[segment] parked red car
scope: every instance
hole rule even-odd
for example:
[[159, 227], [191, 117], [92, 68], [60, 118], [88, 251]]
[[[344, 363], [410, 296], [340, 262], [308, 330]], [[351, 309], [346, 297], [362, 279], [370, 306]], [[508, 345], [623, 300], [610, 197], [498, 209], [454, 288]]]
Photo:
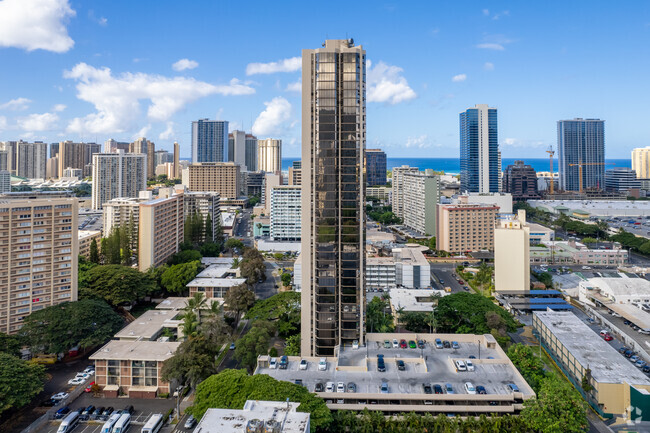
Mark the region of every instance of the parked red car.
[[605, 341], [612, 341], [613, 339], [614, 338], [610, 335], [608, 334], [603, 337]]
[[95, 385], [95, 381], [93, 381], [85, 388], [85, 392], [88, 393], [92, 391], [92, 389], [90, 389], [94, 386], [92, 385]]
[[400, 342], [400, 348], [405, 349], [408, 347], [407, 344], [406, 340], [402, 339]]

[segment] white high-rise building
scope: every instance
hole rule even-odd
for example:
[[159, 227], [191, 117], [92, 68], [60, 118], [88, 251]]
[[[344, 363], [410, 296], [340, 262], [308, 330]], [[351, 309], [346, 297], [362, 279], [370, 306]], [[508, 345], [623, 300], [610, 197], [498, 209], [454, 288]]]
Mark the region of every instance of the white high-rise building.
[[403, 174], [402, 186], [403, 192], [403, 224], [408, 227], [424, 235], [429, 236], [435, 235], [436, 227], [436, 216], [440, 193], [440, 180], [439, 176], [433, 174], [433, 170], [428, 169], [424, 172], [413, 173], [409, 172]]
[[517, 215], [503, 216], [497, 220], [494, 235], [495, 279], [495, 291], [501, 293], [522, 294], [528, 292], [530, 287], [530, 229], [526, 222], [526, 210], [519, 210]]
[[92, 209], [101, 209], [103, 204], [115, 198], [120, 198], [137, 197], [140, 191], [146, 190], [147, 162], [147, 156], [144, 154], [127, 154], [122, 150], [117, 150], [117, 153], [106, 153], [93, 155], [92, 175]]
[[301, 186], [279, 186], [271, 188], [270, 193], [270, 239], [274, 241], [296, 241], [301, 239]]
[[392, 210], [395, 215], [400, 218], [404, 219], [403, 204], [404, 200], [403, 195], [403, 184], [404, 174], [409, 173], [419, 173], [419, 169], [416, 167], [412, 167], [405, 165], [398, 167], [394, 167], [392, 170]]
[[269, 138], [257, 141], [258, 145], [258, 162], [257, 167], [258, 171], [261, 171], [275, 173], [281, 171], [281, 167], [282, 155], [281, 151], [282, 141], [274, 139]]

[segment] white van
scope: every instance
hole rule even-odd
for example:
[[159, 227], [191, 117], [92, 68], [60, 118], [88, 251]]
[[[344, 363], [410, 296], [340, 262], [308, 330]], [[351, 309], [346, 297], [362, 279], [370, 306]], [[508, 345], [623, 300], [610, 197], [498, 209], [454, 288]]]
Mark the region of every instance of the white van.
[[164, 418], [163, 414], [153, 414], [147, 421], [141, 430], [141, 433], [157, 433], [162, 427], [164, 422]]
[[127, 413], [123, 413], [115, 424], [112, 430], [112, 433], [123, 433], [127, 431], [130, 426], [131, 416], [128, 412]]
[[79, 411], [73, 411], [66, 416], [61, 423], [56, 433], [68, 433], [74, 429], [78, 425], [79, 421]]
[[457, 372], [466, 371], [467, 371], [467, 368], [465, 362], [462, 360], [457, 360], [456, 362], [455, 360], [456, 370]]
[[101, 430], [101, 433], [111, 433], [112, 429], [116, 422], [120, 419], [121, 415], [120, 411], [115, 411], [104, 424]]

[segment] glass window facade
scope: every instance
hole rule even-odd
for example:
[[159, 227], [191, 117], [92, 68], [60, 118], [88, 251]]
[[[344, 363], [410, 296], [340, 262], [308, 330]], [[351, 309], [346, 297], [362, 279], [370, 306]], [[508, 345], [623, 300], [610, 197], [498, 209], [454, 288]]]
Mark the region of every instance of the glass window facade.
[[[498, 141], [497, 109], [485, 106], [478, 106], [460, 113], [460, 151], [461, 191], [476, 192], [499, 192], [499, 185], [500, 169]], [[487, 111], [487, 125], [484, 122], [483, 110]]]
[[582, 173], [582, 183], [583, 189], [591, 189], [600, 190], [605, 188], [605, 154], [604, 121], [599, 119], [576, 119], [558, 121], [558, 142], [559, 186], [561, 190], [570, 191], [580, 191], [580, 173]]
[[228, 131], [229, 127], [227, 121], [220, 121], [204, 119], [192, 122], [192, 162], [225, 162], [229, 161], [229, 148]]

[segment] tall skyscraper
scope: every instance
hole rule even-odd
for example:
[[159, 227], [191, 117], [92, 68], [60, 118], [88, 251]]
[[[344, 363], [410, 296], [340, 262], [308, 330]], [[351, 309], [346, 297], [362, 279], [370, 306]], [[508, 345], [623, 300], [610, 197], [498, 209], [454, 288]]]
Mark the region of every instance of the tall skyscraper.
[[180, 156], [180, 148], [179, 143], [175, 141], [174, 144], [173, 162], [173, 166], [174, 178], [177, 179], [181, 178]]
[[500, 170], [497, 128], [497, 108], [489, 108], [487, 104], [479, 104], [460, 113], [460, 159], [461, 181], [461, 192], [499, 192]]
[[147, 179], [155, 177], [155, 169], [156, 165], [155, 156], [155, 144], [144, 137], [142, 137], [129, 144], [129, 153], [136, 154], [143, 154], [147, 156], [146, 165], [147, 168], [146, 173]]
[[274, 139], [269, 138], [257, 141], [258, 149], [258, 162], [257, 167], [259, 171], [276, 173], [281, 171], [281, 167], [282, 153], [281, 154], [282, 141]]
[[632, 168], [636, 173], [636, 177], [646, 179], [650, 178], [650, 146], [643, 148], [636, 148], [632, 150], [631, 154]]
[[66, 168], [81, 169], [84, 176], [90, 175], [91, 171], [92, 155], [101, 151], [101, 145], [94, 143], [78, 143], [70, 141], [59, 142], [58, 149], [58, 170], [57, 177], [63, 177], [63, 172]]
[[302, 160], [303, 168], [302, 203], [302, 242], [301, 355], [306, 356], [332, 356], [337, 346], [350, 346], [355, 340], [362, 344], [364, 339], [364, 298], [365, 238], [364, 155], [366, 136], [366, 53], [351, 40], [327, 40], [322, 48], [302, 50]]
[[246, 169], [249, 171], [258, 171], [258, 142], [257, 137], [251, 134], [246, 134], [245, 139], [245, 157]]
[[582, 189], [603, 189], [605, 184], [605, 154], [604, 121], [599, 119], [587, 119], [577, 118], [572, 120], [561, 120], [557, 122], [558, 139], [559, 186], [561, 190], [572, 191], [580, 191], [580, 173], [582, 173]]
[[115, 153], [105, 153], [93, 155], [92, 187], [92, 209], [102, 209], [104, 203], [115, 198], [121, 198], [138, 197], [139, 192], [146, 190], [147, 185], [146, 180], [146, 163], [147, 159], [144, 154], [125, 154], [123, 150], [119, 150]]
[[204, 119], [192, 122], [192, 163], [205, 162], [229, 162], [228, 141], [228, 130], [229, 126], [227, 121], [221, 121]]
[[42, 142], [29, 143], [21, 141], [17, 143], [16, 154], [16, 176], [34, 179], [46, 179], [47, 150], [47, 144]]
[[384, 186], [387, 182], [387, 165], [386, 154], [380, 149], [366, 149], [365, 153], [366, 181], [366, 186]]

